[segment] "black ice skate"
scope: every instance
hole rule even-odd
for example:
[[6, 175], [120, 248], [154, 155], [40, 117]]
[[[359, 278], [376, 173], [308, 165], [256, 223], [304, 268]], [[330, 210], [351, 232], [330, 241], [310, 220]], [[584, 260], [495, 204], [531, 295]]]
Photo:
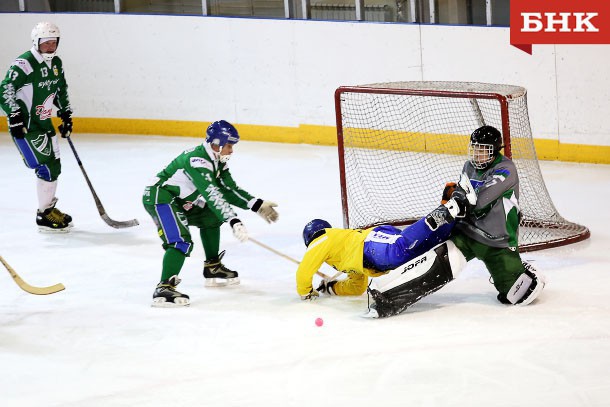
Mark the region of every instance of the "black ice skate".
[[238, 272], [229, 269], [223, 265], [221, 261], [226, 251], [222, 251], [216, 258], [205, 261], [204, 266], [203, 275], [205, 279], [205, 287], [215, 287], [239, 284]]
[[153, 300], [152, 307], [169, 307], [190, 306], [190, 301], [189, 296], [176, 290], [176, 286], [182, 281], [175, 275], [166, 280], [161, 281], [157, 286], [153, 294]]
[[63, 222], [72, 226], [71, 224], [72, 222], [72, 217], [56, 208], [56, 204], [58, 200], [57, 198], [53, 198], [53, 199], [51, 203], [50, 208], [52, 208], [52, 212], [57, 216], [63, 219]]
[[63, 219], [64, 223], [71, 225], [72, 223], [72, 217], [56, 208], [52, 208], [52, 212], [57, 216]]
[[[40, 232], [64, 233], [69, 231], [72, 226], [67, 220], [66, 216], [53, 207], [51, 207], [42, 212], [37, 211], [36, 222], [38, 226]], [[71, 220], [71, 217], [68, 218]]]
[[54, 206], [57, 204], [57, 198], [53, 198], [49, 207], [43, 211], [37, 211], [36, 223], [39, 227], [39, 231], [44, 232], [68, 232], [72, 225], [72, 217], [69, 215], [62, 212]]

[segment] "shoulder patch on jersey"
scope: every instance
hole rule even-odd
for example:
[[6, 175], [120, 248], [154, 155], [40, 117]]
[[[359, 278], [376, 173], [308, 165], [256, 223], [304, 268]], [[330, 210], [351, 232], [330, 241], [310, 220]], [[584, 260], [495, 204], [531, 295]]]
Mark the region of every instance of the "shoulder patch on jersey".
[[492, 178], [500, 181], [501, 182], [505, 180], [510, 174], [510, 171], [506, 168], [500, 168], [493, 171]]
[[208, 160], [204, 158], [200, 157], [191, 157], [190, 159], [190, 163], [191, 167], [196, 168], [204, 168], [209, 170], [212, 171], [214, 170], [213, 167], [212, 163]]
[[505, 168], [498, 168], [500, 169], [496, 169], [494, 172], [495, 175], [501, 175], [505, 177], [509, 176], [510, 174], [510, 173], [509, 169]]
[[22, 58], [18, 58], [17, 60], [16, 58], [14, 65], [18, 67], [27, 75], [31, 74], [33, 72], [33, 68], [28, 60]]

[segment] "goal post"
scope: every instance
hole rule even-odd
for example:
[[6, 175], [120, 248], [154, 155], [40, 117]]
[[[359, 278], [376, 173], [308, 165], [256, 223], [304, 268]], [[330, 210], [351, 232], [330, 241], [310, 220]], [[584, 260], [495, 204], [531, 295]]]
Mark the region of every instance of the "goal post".
[[447, 181], [457, 181], [466, 160], [469, 138], [473, 130], [483, 125], [491, 125], [501, 130], [504, 138], [504, 154], [513, 160], [517, 168], [520, 181], [520, 207], [522, 216], [520, 224], [519, 245], [522, 252], [570, 244], [588, 238], [590, 234], [586, 227], [567, 221], [556, 210], [544, 182], [537, 158], [528, 115], [526, 89], [520, 86], [466, 82], [394, 82], [337, 88], [335, 99], [342, 204], [344, 228], [364, 228], [382, 224], [407, 225], [424, 216], [439, 205], [441, 193]]

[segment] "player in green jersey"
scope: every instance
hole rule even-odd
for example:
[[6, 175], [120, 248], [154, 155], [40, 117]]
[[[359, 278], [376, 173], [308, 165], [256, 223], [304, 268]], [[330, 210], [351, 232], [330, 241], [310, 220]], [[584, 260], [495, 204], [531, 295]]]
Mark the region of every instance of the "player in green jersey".
[[226, 222], [231, 226], [234, 236], [241, 241], [246, 241], [248, 237], [247, 230], [234, 211], [232, 206], [254, 211], [269, 223], [276, 222], [280, 215], [275, 211], [276, 203], [254, 197], [236, 185], [229, 171], [228, 162], [233, 152], [233, 146], [240, 140], [237, 128], [222, 119], [213, 123], [207, 129], [205, 142], [182, 153], [161, 171], [153, 183], [145, 189], [143, 200], [144, 207], [156, 224], [159, 236], [163, 242], [164, 254], [161, 279], [153, 294], [153, 306], [180, 306], [189, 305], [189, 296], [177, 291], [176, 287], [180, 281], [178, 277], [185, 260], [191, 253], [193, 246], [189, 226], [198, 227], [206, 258], [203, 271], [206, 286], [225, 286], [239, 283], [238, 273], [225, 267], [222, 262], [225, 251], [220, 252], [220, 226]]
[[27, 167], [33, 169], [37, 177], [38, 208], [36, 218], [36, 223], [41, 231], [66, 232], [70, 229], [72, 218], [55, 207], [57, 200], [55, 196], [58, 178], [61, 172], [60, 153], [56, 133], [51, 121], [53, 106], [57, 107], [57, 112], [62, 121], [60, 132], [65, 137], [72, 129], [72, 114], [61, 60], [56, 54], [61, 32], [55, 24], [48, 22], [41, 22], [34, 27], [31, 34], [33, 45], [31, 49], [16, 58], [0, 85], [0, 105], [7, 115], [9, 131]]

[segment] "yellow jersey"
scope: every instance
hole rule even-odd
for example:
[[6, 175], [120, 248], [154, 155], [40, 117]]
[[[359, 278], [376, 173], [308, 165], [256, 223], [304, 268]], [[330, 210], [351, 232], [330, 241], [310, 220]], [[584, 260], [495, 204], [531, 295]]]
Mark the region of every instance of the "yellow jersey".
[[326, 228], [324, 234], [313, 240], [308, 247], [296, 273], [297, 293], [302, 296], [307, 295], [313, 288], [312, 283], [314, 274], [318, 271], [322, 264], [326, 263], [335, 269], [348, 274], [348, 278], [337, 282], [333, 288], [337, 295], [360, 295], [365, 292], [368, 282], [368, 277], [376, 277], [386, 273], [363, 267], [363, 260], [364, 240], [373, 229], [352, 229]]

